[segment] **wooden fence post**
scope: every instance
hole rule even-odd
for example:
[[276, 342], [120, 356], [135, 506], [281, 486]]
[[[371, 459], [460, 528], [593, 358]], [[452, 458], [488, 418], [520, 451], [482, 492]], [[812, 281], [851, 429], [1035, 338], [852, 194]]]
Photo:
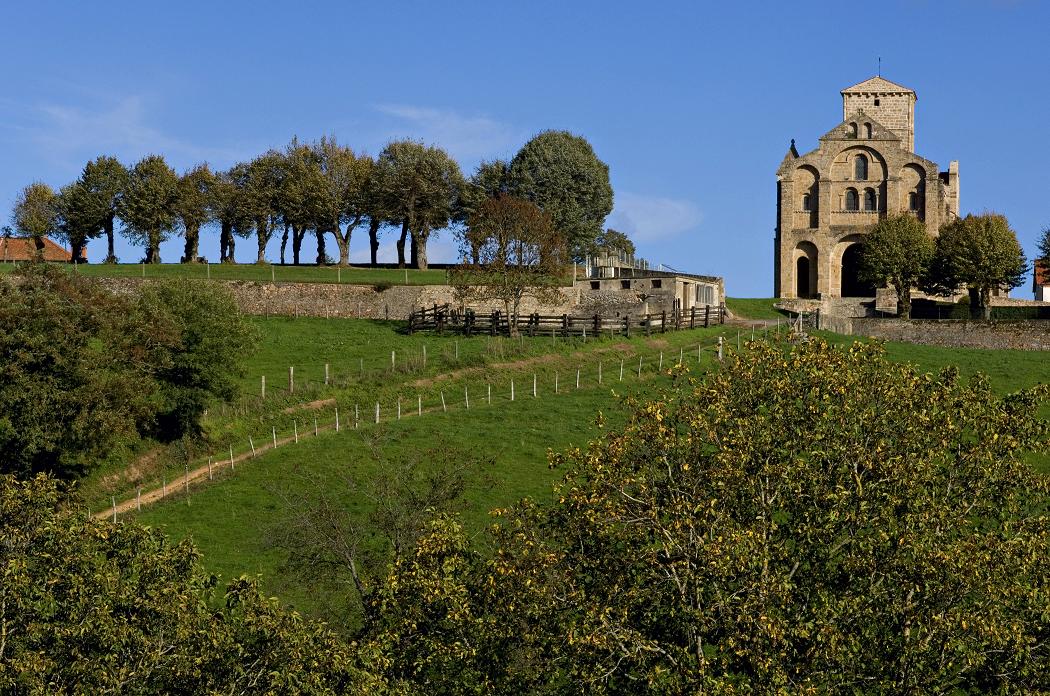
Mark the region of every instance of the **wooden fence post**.
[[710, 318], [711, 308], [709, 304], [705, 305], [705, 309], [704, 328], [709, 328], [710, 324]]
[[289, 366], [288, 376], [289, 386], [289, 393], [294, 393], [294, 366]]
[[330, 384], [329, 363], [324, 363], [324, 383], [326, 386]]
[[624, 361], [622, 358], [620, 362], [619, 377], [619, 381], [621, 381], [622, 383], [623, 377], [623, 371]]
[[666, 333], [666, 311], [661, 311], [661, 333]]
[[447, 408], [443, 392], [443, 390], [440, 394], [443, 412], [447, 412]]
[[695, 305], [691, 307], [690, 316], [690, 329], [695, 328], [695, 321], [696, 309]]
[[261, 375], [261, 398], [265, 400], [266, 394], [266, 379], [265, 375]]
[[335, 431], [338, 433], [340, 429], [340, 425], [338, 409], [337, 407], [334, 409], [335, 413], [334, 412], [335, 420]]
[[420, 416], [422, 415], [421, 399], [421, 395], [417, 395], [417, 415]]
[[719, 362], [723, 362], [723, 344], [724, 342], [723, 337], [719, 336], [718, 343], [718, 350], [717, 357]]

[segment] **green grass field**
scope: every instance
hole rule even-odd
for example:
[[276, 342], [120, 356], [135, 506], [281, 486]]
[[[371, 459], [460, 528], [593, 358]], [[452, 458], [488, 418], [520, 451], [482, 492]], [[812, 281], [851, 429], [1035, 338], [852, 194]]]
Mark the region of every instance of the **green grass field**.
[[[215, 452], [246, 452], [250, 436], [256, 444], [297, 431], [301, 439], [237, 466], [217, 468], [217, 480], [175, 495], [132, 516], [167, 531], [173, 538], [192, 538], [203, 553], [205, 566], [226, 578], [244, 573], [261, 575], [265, 589], [306, 613], [333, 618], [345, 613], [345, 607], [328, 604], [331, 593], [319, 593], [290, 579], [282, 570], [283, 556], [267, 540], [288, 513], [286, 500], [320, 487], [335, 494], [355, 516], [367, 514], [369, 502], [345, 487], [344, 481], [374, 478], [399, 458], [417, 456], [438, 467], [448, 452], [485, 461], [485, 476], [468, 486], [463, 514], [469, 531], [481, 531], [491, 510], [528, 496], [545, 501], [558, 474], [547, 466], [547, 452], [584, 444], [600, 432], [595, 418], [600, 410], [608, 428], [623, 422], [623, 395], [648, 396], [670, 381], [657, 370], [662, 352], [665, 369], [682, 358], [692, 369], [709, 370], [715, 363], [714, 345], [720, 332], [727, 335], [727, 350], [736, 349], [737, 326], [626, 338], [581, 339], [462, 337], [403, 333], [400, 323], [358, 320], [254, 318], [262, 339], [260, 350], [247, 361], [240, 400], [212, 409], [204, 422]], [[905, 344], [887, 344], [889, 358], [913, 363], [932, 372], [954, 363], [965, 376], [984, 371], [997, 391], [1010, 392], [1050, 379], [1044, 354], [1021, 351], [953, 350]], [[138, 484], [149, 486], [183, 473], [176, 457], [151, 470], [142, 464], [141, 480], [107, 480], [104, 471], [85, 484], [84, 492], [93, 510], [105, 509], [111, 495], [127, 499]], [[332, 427], [337, 407], [341, 417], [341, 432], [330, 429], [313, 437], [313, 419]], [[1050, 458], [1044, 453], [1031, 455], [1034, 466], [1050, 473]], [[296, 392], [288, 393], [288, 365], [295, 366]], [[373, 424], [375, 401], [381, 403], [381, 425]], [[267, 375], [268, 391], [265, 401], [260, 394], [261, 375]], [[828, 340], [845, 344], [853, 339], [826, 333]], [[329, 363], [329, 385], [323, 384], [325, 362]], [[195, 465], [209, 452], [192, 452]], [[423, 417], [416, 415], [418, 398], [423, 402]], [[531, 396], [534, 375], [539, 397]], [[395, 417], [399, 398], [403, 419]], [[355, 407], [361, 418], [355, 430]]]
[[[336, 283], [366, 285], [407, 285], [446, 284], [446, 271], [435, 269], [430, 270], [374, 268], [354, 266], [343, 268], [332, 266], [322, 267], [267, 264], [87, 264], [75, 267], [75, 271], [88, 277], [124, 277], [167, 278], [179, 277], [201, 279], [254, 281], [259, 282], [289, 282]], [[16, 264], [0, 263], [0, 273], [13, 271]]]
[[766, 320], [784, 319], [788, 314], [777, 309], [773, 306], [778, 298], [734, 298], [726, 297], [726, 307], [737, 317], [743, 319]]

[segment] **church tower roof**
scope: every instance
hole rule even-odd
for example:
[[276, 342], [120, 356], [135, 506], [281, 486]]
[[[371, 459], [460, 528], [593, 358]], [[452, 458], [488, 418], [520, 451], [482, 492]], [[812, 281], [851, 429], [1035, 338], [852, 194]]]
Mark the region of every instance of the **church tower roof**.
[[916, 94], [913, 90], [885, 79], [880, 76], [876, 76], [846, 88], [841, 91], [842, 95], [851, 94]]

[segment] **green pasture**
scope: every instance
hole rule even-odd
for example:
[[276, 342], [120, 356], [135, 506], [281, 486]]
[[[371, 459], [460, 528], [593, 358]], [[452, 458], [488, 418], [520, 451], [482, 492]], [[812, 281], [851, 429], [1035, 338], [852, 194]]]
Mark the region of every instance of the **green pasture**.
[[[93, 510], [105, 509], [111, 495], [120, 500], [132, 497], [136, 486], [153, 487], [214, 456], [216, 480], [175, 495], [132, 516], [165, 530], [174, 538], [192, 538], [202, 551], [207, 568], [227, 578], [244, 573], [261, 575], [266, 589], [305, 612], [333, 618], [345, 614], [346, 607], [330, 605], [332, 593], [316, 593], [295, 583], [282, 569], [284, 558], [269, 545], [269, 536], [288, 514], [288, 499], [321, 488], [336, 496], [355, 515], [365, 515], [371, 503], [345, 484], [375, 477], [401, 458], [418, 457], [422, 466], [442, 466], [448, 455], [480, 461], [484, 475], [468, 487], [463, 512], [468, 529], [478, 533], [489, 519], [488, 511], [527, 496], [543, 501], [560, 473], [547, 467], [547, 452], [584, 444], [600, 432], [597, 416], [600, 411], [606, 428], [615, 427], [626, 417], [623, 396], [647, 397], [671, 383], [666, 371], [680, 359], [693, 371], [713, 368], [718, 335], [724, 335], [726, 350], [736, 350], [738, 336], [744, 349], [751, 330], [725, 326], [648, 336], [572, 338], [541, 336], [517, 339], [405, 333], [403, 322], [301, 318], [253, 318], [261, 338], [259, 351], [246, 359], [240, 398], [212, 408], [204, 422], [210, 446], [187, 453], [186, 465], [171, 457], [140, 481], [104, 482], [106, 471], [84, 484], [84, 492]], [[891, 343], [886, 346], [890, 359], [911, 362], [930, 372], [955, 364], [964, 376], [985, 372], [995, 390], [1005, 393], [1047, 381], [1050, 376], [1044, 353], [951, 349]], [[231, 446], [237, 455], [249, 450], [250, 444], [271, 443], [274, 431], [280, 439], [299, 433], [299, 443], [284, 445], [238, 465], [234, 473], [222, 461]], [[1033, 465], [1050, 472], [1050, 456], [1034, 452]], [[295, 392], [288, 392], [288, 365], [295, 367]], [[834, 343], [849, 343], [852, 337], [822, 334]], [[261, 396], [261, 375], [267, 375], [267, 396]], [[380, 425], [374, 423], [376, 401], [380, 403]], [[324, 364], [329, 363], [329, 384], [324, 385]], [[333, 431], [338, 408], [341, 431]]]

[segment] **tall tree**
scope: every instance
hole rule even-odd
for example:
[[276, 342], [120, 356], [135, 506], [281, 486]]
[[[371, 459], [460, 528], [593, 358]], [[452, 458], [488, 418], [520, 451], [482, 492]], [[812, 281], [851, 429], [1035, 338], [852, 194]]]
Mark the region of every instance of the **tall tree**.
[[[509, 163], [499, 159], [481, 163], [463, 187], [453, 215], [454, 221], [459, 224], [459, 235], [463, 242], [469, 238], [463, 233], [470, 218], [485, 202], [508, 192], [509, 186]], [[479, 264], [479, 250], [468, 246], [468, 250], [472, 264]]]
[[188, 171], [179, 178], [177, 190], [176, 213], [184, 233], [185, 245], [181, 263], [197, 263], [199, 256], [200, 229], [212, 219], [212, 188], [217, 180], [207, 164], [201, 164]]
[[88, 194], [84, 200], [85, 209], [82, 214], [94, 219], [99, 234], [105, 233], [107, 241], [106, 263], [116, 263], [114, 243], [115, 225], [121, 198], [128, 184], [129, 174], [127, 168], [116, 159], [109, 156], [101, 156], [86, 164], [79, 180]]
[[553, 228], [549, 216], [532, 203], [506, 195], [485, 199], [471, 214], [464, 237], [462, 254], [475, 256], [477, 261], [460, 265], [452, 274], [452, 284], [464, 301], [497, 301], [502, 304], [512, 335], [517, 335], [520, 304], [525, 296], [530, 295], [544, 302], [556, 302], [560, 291], [557, 283], [568, 259], [564, 240]]
[[218, 221], [220, 228], [220, 263], [236, 263], [235, 254], [236, 238], [251, 223], [244, 220], [239, 183], [244, 177], [243, 171], [247, 166], [242, 163], [235, 165], [229, 170], [217, 174], [211, 189], [210, 204], [213, 219]]
[[990, 300], [993, 290], [1010, 289], [1020, 286], [1027, 271], [1027, 260], [1015, 234], [1004, 215], [993, 213], [984, 213], [954, 220], [941, 228], [930, 270], [924, 284], [928, 291], [943, 294], [953, 294], [965, 287], [969, 292], [973, 316], [990, 319]]
[[127, 188], [119, 201], [119, 215], [125, 224], [126, 232], [133, 242], [146, 246], [145, 263], [160, 263], [160, 244], [165, 241], [177, 222], [178, 176], [160, 155], [149, 155], [138, 162], [131, 170]]
[[239, 171], [243, 178], [238, 182], [239, 192], [240, 219], [251, 222], [255, 231], [257, 246], [257, 263], [261, 264], [266, 262], [265, 253], [268, 242], [272, 237], [280, 215], [279, 191], [287, 172], [286, 164], [283, 154], [275, 150], [271, 150], [255, 159]]
[[927, 231], [925, 225], [913, 215], [902, 213], [879, 221], [865, 237], [860, 260], [859, 276], [862, 281], [877, 286], [888, 286], [893, 288], [897, 295], [898, 316], [910, 320], [912, 289], [927, 275], [935, 250], [935, 240]]
[[383, 195], [385, 185], [383, 178], [385, 171], [376, 161], [369, 158], [368, 171], [368, 176], [364, 183], [363, 195], [363, 206], [368, 222], [368, 228], [370, 259], [371, 266], [375, 267], [378, 262], [379, 234], [382, 227], [387, 224], [390, 216], [385, 207], [386, 202]]
[[90, 202], [91, 194], [79, 180], [63, 187], [58, 195], [57, 203], [59, 214], [57, 236], [70, 246], [72, 263], [79, 263], [83, 255], [83, 251], [87, 241], [99, 232], [97, 217], [92, 214]]
[[575, 259], [580, 260], [594, 248], [596, 238], [601, 234], [605, 220], [613, 209], [613, 193], [609, 178], [609, 167], [598, 158], [588, 140], [565, 131], [546, 131], [537, 135], [525, 144], [511, 161], [509, 173], [509, 190], [514, 195], [533, 202], [550, 215], [556, 229], [568, 239], [570, 251]]
[[17, 231], [32, 239], [35, 246], [35, 255], [38, 260], [43, 259], [44, 238], [59, 231], [59, 201], [54, 191], [49, 185], [39, 182], [35, 182], [23, 188], [17, 197], [12, 213], [12, 221]]
[[318, 201], [322, 199], [326, 188], [319, 162], [314, 149], [293, 139], [286, 150], [286, 174], [278, 193], [284, 223], [291, 227], [293, 263], [299, 265], [302, 241], [309, 230], [316, 228], [318, 216]]
[[450, 223], [465, 180], [457, 163], [442, 149], [407, 140], [389, 143], [379, 157], [378, 165], [382, 171], [381, 177], [384, 187], [383, 195], [390, 218], [401, 225], [401, 235], [397, 243], [399, 266], [405, 267], [405, 243], [407, 234], [411, 233], [416, 255], [416, 267], [422, 270], [427, 268], [427, 243], [432, 232], [445, 227]]
[[334, 139], [322, 138], [315, 146], [325, 185], [324, 194], [320, 201], [320, 214], [319, 227], [334, 234], [340, 255], [339, 264], [343, 266], [349, 265], [351, 236], [354, 230], [368, 214], [369, 192], [367, 186], [374, 163], [370, 158], [357, 156], [351, 149], [339, 145]]

